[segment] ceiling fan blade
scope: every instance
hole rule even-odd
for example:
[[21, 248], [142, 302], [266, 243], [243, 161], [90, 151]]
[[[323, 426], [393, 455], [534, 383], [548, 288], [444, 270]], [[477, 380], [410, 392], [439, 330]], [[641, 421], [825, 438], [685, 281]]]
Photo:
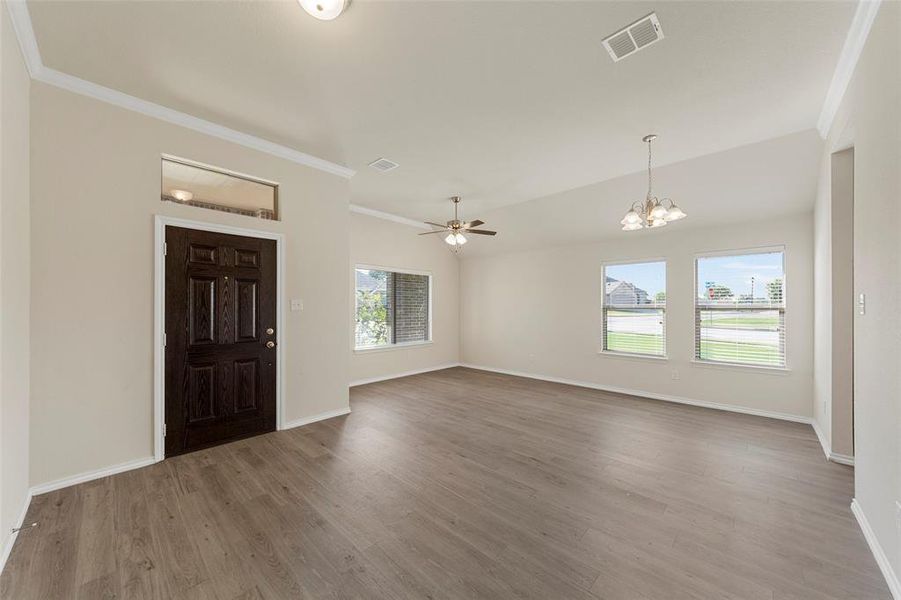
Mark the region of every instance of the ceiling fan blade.
[[474, 227], [485, 224], [484, 223], [484, 222], [480, 220], [473, 220], [475, 221], [468, 222], [463, 224], [462, 226], [464, 229], [468, 229]]
[[442, 229], [447, 229], [447, 225], [445, 224], [439, 224], [431, 222], [427, 222], [427, 220], [425, 223], [432, 226], [441, 228]]
[[426, 235], [440, 233], [446, 233], [446, 230], [431, 230], [433, 231], [424, 232], [417, 235]]
[[493, 236], [497, 234], [497, 232], [495, 231], [484, 230], [468, 229], [470, 230], [466, 230], [466, 233], [478, 234], [483, 235], [488, 235]]

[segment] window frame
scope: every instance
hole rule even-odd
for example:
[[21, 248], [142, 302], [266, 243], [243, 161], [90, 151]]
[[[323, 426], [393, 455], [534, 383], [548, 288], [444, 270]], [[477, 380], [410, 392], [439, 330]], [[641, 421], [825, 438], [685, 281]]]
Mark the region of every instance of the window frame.
[[[659, 361], [667, 361], [669, 357], [669, 350], [667, 328], [667, 315], [670, 296], [669, 261], [666, 257], [651, 257], [649, 258], [613, 260], [601, 261], [600, 284], [600, 337], [598, 354], [615, 357], [645, 359]], [[604, 332], [606, 328], [605, 318], [607, 305], [606, 300], [606, 269], [611, 266], [620, 266], [647, 263], [663, 263], [664, 267], [665, 289], [667, 303], [663, 310], [663, 354], [650, 354], [626, 352], [605, 349]]]
[[[787, 252], [787, 245], [782, 244], [768, 246], [732, 249], [700, 252], [694, 254], [693, 309], [692, 313], [693, 327], [693, 342], [691, 364], [699, 366], [732, 369], [766, 371], [778, 373], [786, 373], [792, 370], [789, 365], [788, 302], [788, 272], [786, 256]], [[782, 265], [783, 323], [783, 364], [779, 366], [701, 359], [699, 355], [700, 349], [699, 345], [700, 339], [697, 322], [698, 306], [699, 260], [706, 258], [725, 257], [738, 257], [759, 254], [775, 253], [780, 251], [782, 255]]]
[[[362, 354], [412, 348], [430, 345], [434, 343], [433, 334], [434, 276], [431, 271], [392, 267], [377, 265], [358, 263], [351, 266], [351, 324], [352, 322], [350, 341], [352, 351], [356, 354]], [[357, 347], [356, 342], [356, 329], [357, 303], [356, 270], [373, 270], [404, 274], [424, 276], [428, 277], [428, 339], [420, 341], [398, 342], [392, 342], [382, 345]]]

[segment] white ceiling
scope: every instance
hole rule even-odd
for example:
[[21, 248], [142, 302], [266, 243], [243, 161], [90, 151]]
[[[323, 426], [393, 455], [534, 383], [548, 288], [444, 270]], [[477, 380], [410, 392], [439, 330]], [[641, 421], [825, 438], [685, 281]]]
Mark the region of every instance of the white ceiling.
[[[655, 148], [658, 165], [680, 161], [814, 127], [855, 8], [854, 2], [357, 2], [337, 20], [323, 23], [306, 15], [294, 0], [279, 2], [29, 2], [29, 8], [45, 66], [358, 169], [351, 183], [353, 203], [418, 219], [445, 220], [447, 195], [463, 194], [470, 215], [634, 172], [646, 161], [642, 135], [650, 131], [662, 134]], [[615, 64], [601, 46], [601, 38], [655, 9], [667, 39]], [[401, 168], [382, 174], [365, 166], [382, 155], [401, 164]]]
[[[654, 170], [654, 193], [659, 197], [671, 197], [689, 216], [662, 229], [623, 232], [619, 223], [632, 202], [644, 200], [647, 189], [647, 173], [640, 172], [484, 213], [480, 216], [485, 222], [484, 228], [498, 230], [498, 235], [488, 240], [473, 236], [465, 248], [465, 256], [474, 256], [603, 239], [620, 239], [664, 235], [668, 232], [707, 228], [722, 224], [755, 221], [773, 217], [808, 218], [815, 199], [819, 166], [825, 144], [814, 129], [665, 166]], [[465, 210], [466, 219], [474, 216]]]

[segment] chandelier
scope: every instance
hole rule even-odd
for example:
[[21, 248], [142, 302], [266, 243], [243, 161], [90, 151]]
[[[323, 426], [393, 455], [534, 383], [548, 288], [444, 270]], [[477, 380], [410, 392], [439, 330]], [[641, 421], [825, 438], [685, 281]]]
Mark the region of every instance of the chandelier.
[[632, 231], [647, 227], [652, 228], [666, 226], [669, 222], [678, 220], [688, 216], [671, 199], [667, 198], [660, 200], [652, 193], [652, 158], [651, 144], [658, 136], [654, 134], [648, 134], [641, 139], [648, 144], [648, 191], [645, 201], [636, 201], [621, 221], [623, 231]]

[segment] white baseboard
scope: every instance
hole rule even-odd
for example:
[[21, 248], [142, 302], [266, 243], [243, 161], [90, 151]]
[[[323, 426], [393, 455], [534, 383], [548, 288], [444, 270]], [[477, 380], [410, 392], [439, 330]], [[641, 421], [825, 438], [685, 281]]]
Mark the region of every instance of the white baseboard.
[[833, 462], [853, 467], [855, 464], [855, 460], [854, 456], [851, 456], [837, 453], [830, 451], [828, 455], [828, 459]]
[[440, 365], [388, 375], [384, 375], [353, 381], [349, 383], [349, 387], [353, 387], [373, 383], [415, 375], [445, 369], [462, 366], [461, 363], [449, 363]]
[[283, 425], [282, 430], [285, 430], [336, 417], [345, 415], [351, 412], [350, 406], [332, 411], [329, 411], [290, 421]]
[[581, 387], [663, 401], [714, 409], [807, 424], [812, 424], [812, 418], [805, 416], [792, 414], [699, 400], [682, 397], [639, 390], [629, 389], [589, 382], [561, 378], [464, 363], [459, 366], [480, 370]]
[[827, 460], [830, 460], [831, 449], [829, 441], [825, 437], [824, 433], [820, 427], [816, 419], [811, 419], [811, 425], [820, 443], [822, 449]]
[[[18, 530], [7, 535], [0, 558], [0, 574], [2, 574], [15, 542], [18, 536], [19, 532]], [[28, 490], [18, 517], [14, 524], [14, 528], [21, 528], [24, 522], [32, 497], [32, 491]]]
[[823, 450], [827, 460], [849, 466], [854, 466], [854, 457], [833, 452], [829, 441], [827, 440], [816, 419], [811, 419], [811, 424], [815, 432]]
[[[33, 486], [29, 489], [29, 497], [39, 495], [94, 480], [147, 466], [158, 462], [154, 456], [138, 459], [90, 471]], [[342, 415], [350, 413], [350, 407], [348, 407], [315, 415], [289, 422], [282, 429], [287, 429]]]
[[852, 500], [851, 509], [856, 518], [873, 555], [884, 577], [892, 595], [895, 600], [901, 600], [901, 582], [895, 573], [889, 560], [884, 551], [867, 519], [862, 507], [861, 507], [856, 498]]
[[150, 456], [91, 471], [33, 486], [30, 490], [31, 495], [35, 496], [79, 484], [124, 472], [148, 466], [157, 462], [154, 456]]

